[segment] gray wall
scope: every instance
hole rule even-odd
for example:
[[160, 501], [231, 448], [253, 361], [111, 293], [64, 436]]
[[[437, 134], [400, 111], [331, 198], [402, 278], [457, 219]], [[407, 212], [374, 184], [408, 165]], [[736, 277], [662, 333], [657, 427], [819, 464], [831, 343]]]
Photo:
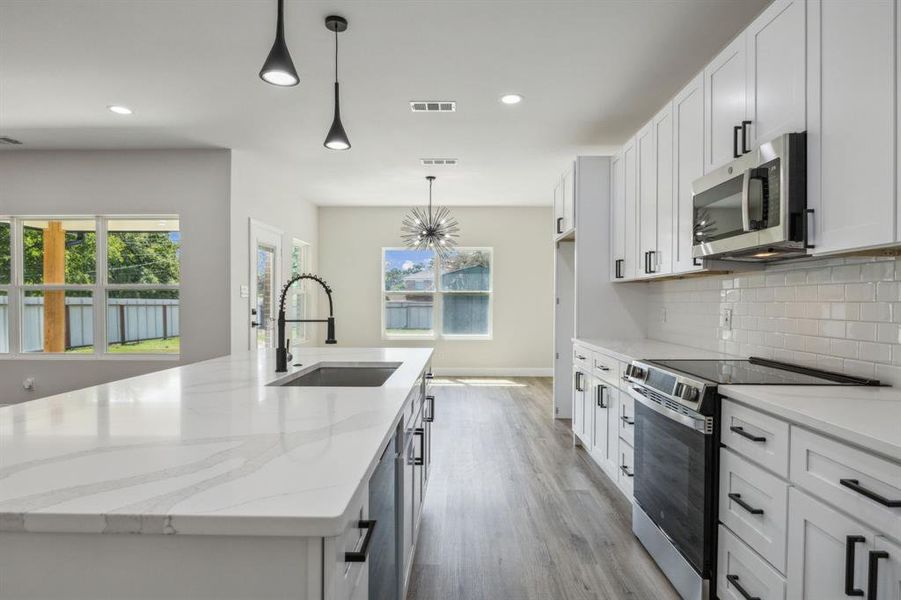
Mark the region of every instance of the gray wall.
[[[0, 151], [0, 214], [61, 215], [122, 214], [179, 214], [181, 219], [182, 251], [180, 306], [181, 360], [76, 360], [50, 357], [22, 360], [0, 359], [0, 404], [26, 400], [222, 355], [229, 353], [230, 329], [229, 294], [229, 256], [231, 153], [227, 150], [44, 151], [17, 151]], [[35, 377], [36, 391], [24, 391], [21, 384], [25, 377]]]

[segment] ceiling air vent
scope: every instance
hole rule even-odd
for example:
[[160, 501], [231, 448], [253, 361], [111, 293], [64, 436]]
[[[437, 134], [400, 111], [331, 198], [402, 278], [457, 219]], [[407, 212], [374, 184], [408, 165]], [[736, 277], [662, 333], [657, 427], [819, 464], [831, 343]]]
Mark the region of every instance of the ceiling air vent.
[[456, 101], [412, 101], [409, 103], [412, 112], [456, 112]]
[[424, 158], [420, 160], [422, 166], [456, 166], [458, 163], [458, 159], [454, 158]]
[[16, 139], [6, 136], [0, 136], [0, 145], [20, 145], [23, 143]]

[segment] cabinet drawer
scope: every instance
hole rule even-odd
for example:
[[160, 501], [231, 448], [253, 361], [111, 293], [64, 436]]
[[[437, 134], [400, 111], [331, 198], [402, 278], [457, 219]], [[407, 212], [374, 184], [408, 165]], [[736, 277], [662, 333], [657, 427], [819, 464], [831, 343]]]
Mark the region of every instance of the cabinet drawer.
[[618, 465], [619, 463], [618, 482], [621, 489], [626, 496], [631, 501], [633, 497], [634, 475], [634, 451], [632, 445], [620, 439], [618, 454], [619, 456]]
[[591, 360], [592, 352], [585, 347], [578, 345], [573, 345], [573, 366], [580, 366], [587, 370], [591, 370]]
[[786, 596], [786, 583], [780, 574], [763, 560], [722, 524], [718, 528], [718, 562], [716, 588], [717, 596], [722, 600], [746, 600], [750, 597], [762, 600], [784, 600]]
[[323, 546], [323, 557], [324, 597], [330, 598], [352, 598], [361, 587], [364, 592], [368, 589], [368, 555], [365, 561], [355, 562], [347, 560], [347, 552], [360, 552], [368, 529], [360, 528], [361, 522], [369, 519], [368, 486], [363, 486], [363, 490], [353, 501], [356, 505], [356, 509], [346, 524], [341, 534], [335, 537], [325, 538]]
[[634, 446], [634, 425], [635, 419], [634, 400], [628, 393], [619, 393], [620, 401], [618, 426], [620, 437], [626, 441], [630, 446]]
[[824, 501], [837, 507], [873, 528], [897, 540], [901, 540], [901, 465], [798, 427], [791, 427], [791, 481]]
[[783, 477], [788, 478], [788, 461], [789, 427], [788, 423], [755, 410], [725, 399], [722, 404], [721, 439], [723, 444], [742, 456], [751, 460]]
[[599, 352], [594, 352], [591, 357], [592, 359], [592, 370], [595, 375], [606, 383], [617, 388], [621, 383], [621, 378], [623, 371], [623, 366], [621, 362], [611, 357]]
[[781, 572], [785, 572], [788, 496], [788, 484], [770, 473], [756, 466], [724, 447], [720, 452], [720, 473], [719, 518], [737, 536]]

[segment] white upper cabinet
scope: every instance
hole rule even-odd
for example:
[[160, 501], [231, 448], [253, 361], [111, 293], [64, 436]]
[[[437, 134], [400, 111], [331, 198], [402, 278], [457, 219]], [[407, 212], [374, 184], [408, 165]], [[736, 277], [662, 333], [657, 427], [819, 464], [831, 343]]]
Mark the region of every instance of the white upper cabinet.
[[610, 276], [611, 280], [621, 279], [625, 277], [624, 267], [626, 250], [625, 233], [626, 218], [625, 213], [625, 189], [624, 162], [622, 152], [612, 156], [611, 167], [611, 237], [611, 255]]
[[563, 190], [562, 179], [554, 186], [554, 227], [555, 237], [564, 233], [564, 217], [563, 194]]
[[705, 172], [711, 171], [732, 160], [742, 152], [740, 130], [747, 113], [747, 66], [745, 37], [741, 35], [730, 44], [704, 69], [705, 112]]
[[893, 0], [842, 1], [809, 0], [807, 8], [808, 56], [807, 118], [808, 122], [808, 207], [813, 209], [815, 253], [837, 252], [889, 244], [898, 241], [896, 230], [896, 178], [899, 170], [897, 149], [896, 94], [897, 89], [896, 48], [899, 3]]
[[623, 267], [621, 271], [626, 279], [633, 279], [643, 270], [638, 249], [637, 231], [638, 201], [637, 191], [638, 183], [638, 157], [636, 139], [632, 137], [623, 148], [624, 178], [624, 241], [625, 247]]
[[703, 75], [699, 74], [673, 99], [673, 129], [674, 137], [673, 192], [672, 261], [674, 273], [690, 272], [701, 268], [700, 261], [696, 264], [692, 257], [693, 225], [692, 182], [704, 174], [704, 110]]
[[563, 231], [568, 232], [575, 228], [576, 223], [575, 218], [575, 163], [572, 164], [563, 175], [563, 219]]
[[875, 543], [878, 558], [874, 557], [879, 563], [876, 569], [876, 589], [872, 595], [879, 600], [901, 600], [901, 546], [894, 544], [882, 537], [877, 537]]
[[637, 215], [638, 221], [639, 245], [638, 264], [638, 276], [643, 277], [653, 273], [652, 259], [657, 246], [656, 158], [653, 135], [653, 121], [644, 126], [637, 134], [635, 143], [638, 160], [638, 211]]
[[655, 163], [656, 199], [657, 206], [656, 221], [657, 230], [656, 235], [657, 244], [650, 259], [651, 269], [658, 276], [672, 273], [673, 261], [672, 247], [673, 243], [673, 219], [674, 179], [673, 175], [674, 161], [674, 130], [672, 104], [668, 105], [656, 115], [652, 121], [653, 127]]
[[775, 0], [745, 31], [747, 66], [747, 100], [748, 140], [744, 140], [746, 151], [785, 133], [805, 131], [806, 127], [806, 29], [805, 0]]

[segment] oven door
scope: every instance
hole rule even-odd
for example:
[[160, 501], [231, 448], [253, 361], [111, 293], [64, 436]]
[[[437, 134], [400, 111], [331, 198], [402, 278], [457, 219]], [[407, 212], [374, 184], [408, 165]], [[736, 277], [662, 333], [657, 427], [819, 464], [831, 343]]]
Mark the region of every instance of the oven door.
[[706, 579], [712, 577], [714, 554], [714, 535], [716, 520], [716, 452], [714, 428], [702, 415], [692, 416], [675, 411], [647, 397], [643, 388], [633, 387], [629, 392], [635, 399], [635, 461], [634, 500], [697, 572]]

